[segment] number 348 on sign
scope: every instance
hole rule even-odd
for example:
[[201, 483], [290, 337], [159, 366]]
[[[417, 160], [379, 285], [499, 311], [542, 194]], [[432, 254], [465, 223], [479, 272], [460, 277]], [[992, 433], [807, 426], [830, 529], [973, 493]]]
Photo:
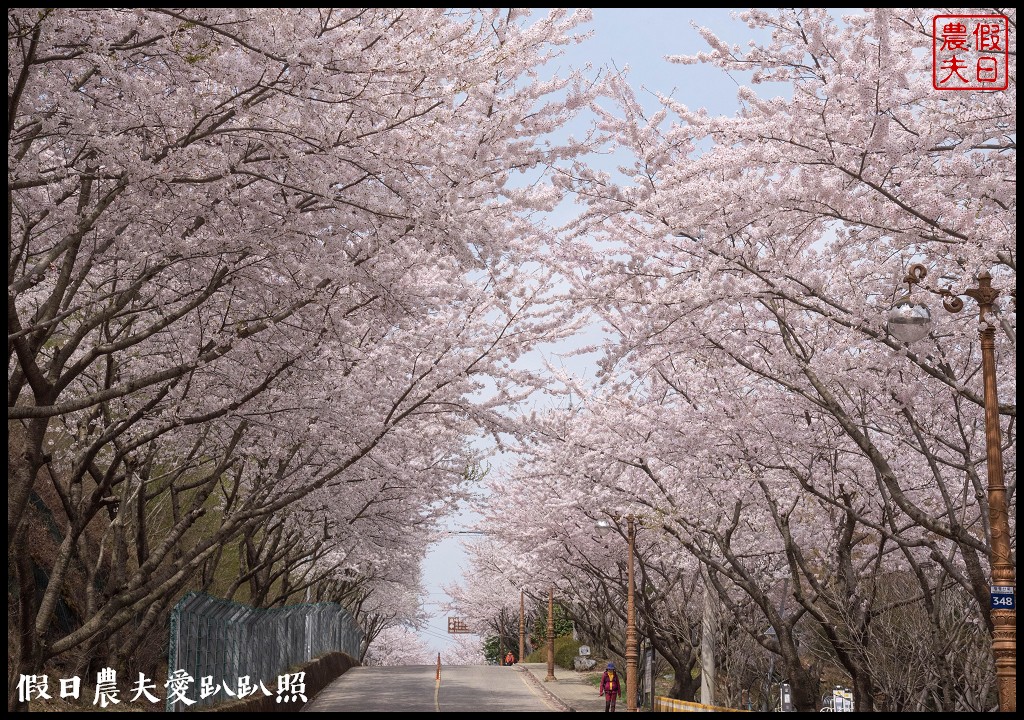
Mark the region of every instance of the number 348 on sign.
[[992, 609], [1015, 609], [1015, 600], [1014, 587], [1010, 586], [990, 586], [991, 602]]

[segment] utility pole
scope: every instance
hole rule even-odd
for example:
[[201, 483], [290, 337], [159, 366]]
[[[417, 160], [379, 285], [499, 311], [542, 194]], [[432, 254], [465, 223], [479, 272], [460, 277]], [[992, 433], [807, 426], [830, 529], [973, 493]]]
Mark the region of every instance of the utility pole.
[[715, 683], [715, 638], [717, 630], [717, 615], [715, 610], [710, 579], [706, 566], [701, 565], [704, 584], [704, 601], [701, 637], [701, 704], [714, 705]]

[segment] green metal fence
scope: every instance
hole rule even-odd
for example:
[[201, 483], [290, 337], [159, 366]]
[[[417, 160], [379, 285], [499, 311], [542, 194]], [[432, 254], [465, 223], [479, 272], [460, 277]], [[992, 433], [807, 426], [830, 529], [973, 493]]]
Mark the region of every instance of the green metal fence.
[[177, 685], [168, 688], [166, 710], [170, 712], [196, 709], [231, 701], [247, 693], [279, 694], [278, 678], [296, 665], [330, 652], [342, 651], [357, 659], [363, 634], [352, 616], [337, 603], [302, 604], [272, 609], [259, 609], [190, 591], [179, 601], [171, 612], [168, 667], [168, 681], [180, 678]]

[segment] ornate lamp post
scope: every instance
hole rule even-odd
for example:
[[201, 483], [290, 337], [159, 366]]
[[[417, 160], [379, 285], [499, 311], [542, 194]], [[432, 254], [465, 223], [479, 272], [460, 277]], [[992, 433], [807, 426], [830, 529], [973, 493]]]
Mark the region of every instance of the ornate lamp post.
[[[1011, 559], [1011, 548], [1001, 446], [995, 360], [995, 327], [991, 311], [1000, 291], [993, 288], [991, 274], [984, 271], [977, 276], [978, 287], [965, 289], [964, 294], [978, 302], [983, 377], [986, 442], [987, 489], [991, 538], [990, 559], [992, 581], [991, 594], [992, 646], [995, 661], [1000, 711], [1014, 712], [1016, 708], [1015, 572]], [[889, 331], [908, 345], [928, 334], [931, 322], [930, 314], [924, 305], [911, 302], [909, 293], [889, 311]], [[965, 307], [961, 298], [944, 289], [935, 290], [922, 286], [926, 290], [942, 296], [943, 305], [948, 312], [958, 313]], [[905, 280], [910, 288], [922, 281], [928, 272], [923, 264], [911, 265]]]
[[[632, 514], [625, 517], [627, 528], [628, 554], [627, 559], [627, 594], [626, 635], [625, 639], [626, 647], [625, 657], [626, 663], [626, 712], [637, 712], [637, 695], [636, 691], [637, 679], [638, 651], [635, 618], [635, 595], [634, 572], [635, 538], [635, 518]], [[613, 525], [605, 520], [599, 520], [596, 524], [599, 531], [606, 532], [612, 529]], [[618, 520], [619, 516], [612, 515], [614, 519]]]
[[524, 591], [521, 590], [519, 621], [519, 651], [518, 660], [520, 663], [524, 663], [525, 651], [525, 628], [524, 595]]
[[547, 674], [545, 678], [545, 682], [553, 681], [557, 680], [554, 674], [554, 631], [553, 608], [553, 586], [549, 590], [549, 601], [547, 627]]

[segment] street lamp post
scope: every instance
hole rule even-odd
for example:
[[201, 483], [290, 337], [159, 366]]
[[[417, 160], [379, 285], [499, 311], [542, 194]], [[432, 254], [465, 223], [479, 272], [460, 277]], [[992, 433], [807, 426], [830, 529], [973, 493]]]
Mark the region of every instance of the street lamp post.
[[[1013, 713], [1016, 708], [1016, 678], [1015, 574], [1012, 562], [999, 421], [995, 357], [995, 327], [991, 311], [1000, 291], [992, 287], [991, 273], [984, 271], [977, 276], [978, 287], [965, 289], [964, 294], [978, 302], [985, 412], [987, 487], [991, 539], [990, 558], [992, 582], [992, 643], [1000, 710]], [[889, 313], [889, 328], [893, 335], [909, 344], [927, 334], [931, 316], [924, 306], [909, 302], [909, 291], [907, 296], [897, 303]], [[943, 296], [943, 305], [947, 311], [959, 313], [965, 303], [946, 289], [935, 290], [925, 289]], [[923, 264], [911, 265], [905, 280], [911, 288], [922, 281], [928, 272]], [[1009, 599], [1004, 606], [996, 606], [996, 597]]]
[[545, 682], [553, 681], [557, 680], [554, 673], [554, 631], [553, 608], [553, 585], [549, 590], [549, 601], [547, 627], [547, 674], [545, 678]]
[[525, 649], [525, 628], [524, 595], [524, 591], [521, 590], [519, 621], [519, 652], [518, 659], [520, 663], [524, 663]]
[[[635, 594], [634, 571], [635, 541], [635, 517], [627, 514], [626, 519], [628, 548], [627, 565], [627, 600], [625, 649], [626, 673], [626, 712], [637, 712], [637, 692], [636, 694], [638, 657], [637, 636], [635, 618]], [[610, 530], [612, 526], [606, 521], [598, 521], [597, 526], [599, 530], [604, 531]], [[613, 516], [617, 521], [620, 516]]]
[[629, 549], [627, 563], [627, 614], [626, 637], [626, 672], [627, 712], [637, 712], [636, 696], [638, 651], [635, 618], [635, 594], [634, 571], [635, 537], [635, 522], [633, 516], [627, 516], [627, 533]]

